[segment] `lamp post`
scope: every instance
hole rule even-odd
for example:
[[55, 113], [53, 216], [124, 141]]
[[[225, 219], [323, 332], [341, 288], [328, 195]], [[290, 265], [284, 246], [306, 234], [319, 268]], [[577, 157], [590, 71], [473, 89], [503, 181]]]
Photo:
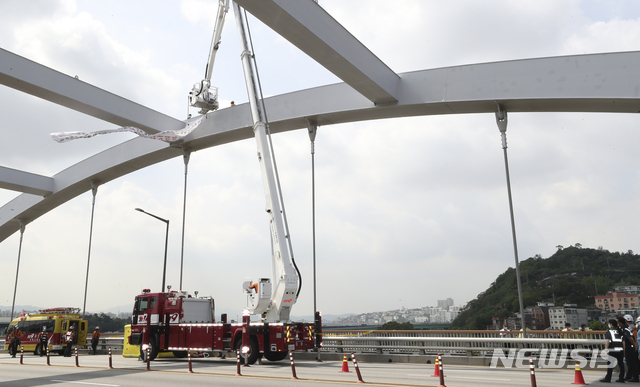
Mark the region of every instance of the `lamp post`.
[[135, 208], [135, 210], [146, 214], [161, 221], [166, 223], [166, 235], [165, 242], [164, 263], [163, 267], [162, 288], [162, 292], [166, 291], [165, 290], [166, 271], [167, 261], [167, 254], [168, 240], [169, 224], [169, 220], [165, 219], [162, 218], [147, 212], [142, 209], [138, 208]]

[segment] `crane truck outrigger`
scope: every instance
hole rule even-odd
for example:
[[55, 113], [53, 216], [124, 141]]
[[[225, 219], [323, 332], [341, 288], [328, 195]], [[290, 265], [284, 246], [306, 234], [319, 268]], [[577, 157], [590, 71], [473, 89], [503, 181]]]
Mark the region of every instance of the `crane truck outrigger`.
[[[149, 359], [153, 360], [160, 352], [172, 352], [177, 357], [185, 357], [188, 351], [217, 352], [243, 349], [248, 363], [254, 363], [261, 355], [272, 362], [284, 359], [289, 351], [317, 349], [320, 345], [321, 333], [320, 313], [316, 313], [314, 324], [290, 322], [291, 307], [296, 303], [299, 292], [300, 276], [293, 260], [283, 212], [282, 199], [267, 131], [265, 115], [261, 102], [253, 57], [248, 44], [245, 23], [240, 7], [233, 2], [235, 15], [242, 47], [242, 60], [257, 146], [257, 152], [266, 198], [266, 211], [269, 217], [272, 246], [273, 284], [269, 278], [260, 278], [257, 282], [245, 281], [243, 287], [248, 299], [248, 314], [259, 315], [261, 321], [250, 323], [248, 316], [243, 323], [228, 323], [226, 314], [221, 315], [221, 321], [215, 321], [215, 305], [212, 297], [193, 297], [183, 290], [155, 293], [146, 288], [135, 300], [129, 343], [141, 345], [141, 356], [144, 360], [149, 348]], [[200, 108], [201, 115], [218, 108], [216, 88], [215, 95], [210, 92], [210, 78], [216, 53], [219, 47], [221, 33], [230, 0], [220, 0], [205, 78], [190, 91], [190, 104]]]

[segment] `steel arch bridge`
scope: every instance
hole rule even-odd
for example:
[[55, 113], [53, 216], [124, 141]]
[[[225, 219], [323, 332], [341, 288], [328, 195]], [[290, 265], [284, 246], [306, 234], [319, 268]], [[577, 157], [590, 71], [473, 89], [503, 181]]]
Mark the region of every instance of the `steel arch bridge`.
[[[457, 66], [396, 74], [312, 0], [234, 0], [240, 5], [334, 74], [344, 82], [272, 97], [265, 100], [273, 133], [306, 128], [311, 121], [319, 126], [385, 118], [466, 113], [495, 113], [497, 105], [508, 112], [587, 112], [640, 113], [640, 52], [628, 52], [543, 58]], [[103, 184], [129, 173], [183, 154], [185, 150], [195, 151], [253, 137], [249, 108], [246, 104], [208, 113], [197, 129], [182, 140], [172, 144], [136, 138], [90, 157], [51, 177], [0, 167], [0, 187], [23, 193], [0, 208], [0, 243], [26, 224], [92, 188], [92, 184]], [[4, 50], [0, 48], [0, 84], [120, 126], [135, 126], [151, 133], [184, 128], [185, 123]]]

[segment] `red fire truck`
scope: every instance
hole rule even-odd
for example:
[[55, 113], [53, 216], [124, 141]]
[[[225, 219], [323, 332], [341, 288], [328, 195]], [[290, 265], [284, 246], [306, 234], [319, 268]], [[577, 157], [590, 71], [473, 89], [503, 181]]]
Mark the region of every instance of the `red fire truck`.
[[[160, 351], [170, 351], [179, 356], [186, 356], [188, 351], [227, 351], [242, 348], [248, 350], [248, 363], [254, 363], [261, 354], [269, 360], [283, 360], [289, 351], [317, 348], [320, 344], [320, 318], [317, 312], [315, 324], [290, 322], [291, 307], [296, 303], [300, 290], [300, 273], [294, 261], [280, 188], [265, 118], [264, 106], [258, 94], [257, 79], [245, 27], [246, 22], [238, 5], [234, 2], [234, 10], [242, 47], [242, 58], [257, 148], [257, 152], [266, 198], [266, 212], [269, 218], [272, 247], [273, 282], [268, 278], [262, 278], [257, 282], [245, 281], [243, 288], [249, 302], [248, 313], [260, 316], [260, 322], [249, 323], [247, 316], [245, 325], [237, 323], [227, 323], [226, 316], [222, 315], [221, 321], [214, 321], [214, 299], [193, 297], [183, 291], [152, 293], [148, 289], [136, 297], [131, 326], [130, 344], [141, 346], [141, 357], [146, 358], [146, 349], [149, 348], [149, 360], [155, 358]], [[202, 108], [200, 114], [217, 108], [216, 96], [209, 90], [211, 71], [220, 40], [224, 19], [229, 7], [229, 0], [220, 0], [205, 79], [195, 85], [190, 94], [191, 105]], [[243, 343], [243, 329], [245, 334]]]
[[[221, 317], [221, 321], [215, 321], [214, 299], [207, 297], [195, 298], [185, 292], [172, 291], [168, 292], [152, 293], [146, 288], [143, 294], [136, 297], [132, 319], [130, 344], [141, 345], [141, 357], [146, 360], [146, 350], [149, 346], [149, 360], [154, 360], [159, 352], [172, 352], [177, 357], [187, 357], [187, 351], [212, 352], [223, 352], [239, 350], [242, 346], [243, 323], [227, 323], [224, 313]], [[248, 323], [249, 330], [248, 351], [248, 362], [252, 364], [263, 355], [267, 360], [276, 361], [284, 359], [289, 351], [314, 349], [315, 345], [316, 333], [314, 324], [307, 323], [279, 322], [275, 323], [261, 322]]]

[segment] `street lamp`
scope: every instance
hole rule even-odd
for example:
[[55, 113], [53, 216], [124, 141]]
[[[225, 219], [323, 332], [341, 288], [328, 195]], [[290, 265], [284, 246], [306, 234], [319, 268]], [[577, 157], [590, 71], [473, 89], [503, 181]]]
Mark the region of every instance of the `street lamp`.
[[163, 269], [162, 288], [162, 292], [166, 291], [165, 290], [166, 273], [167, 259], [168, 236], [169, 228], [169, 220], [161, 218], [157, 216], [147, 212], [142, 209], [138, 208], [135, 208], [135, 210], [146, 214], [161, 221], [166, 223], [166, 236], [165, 241], [164, 264]]

